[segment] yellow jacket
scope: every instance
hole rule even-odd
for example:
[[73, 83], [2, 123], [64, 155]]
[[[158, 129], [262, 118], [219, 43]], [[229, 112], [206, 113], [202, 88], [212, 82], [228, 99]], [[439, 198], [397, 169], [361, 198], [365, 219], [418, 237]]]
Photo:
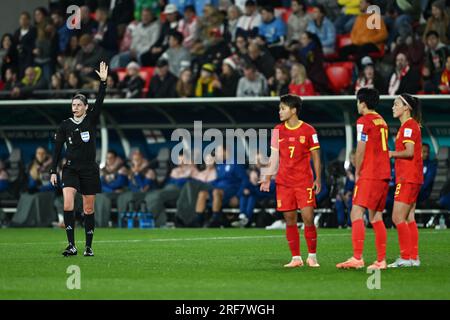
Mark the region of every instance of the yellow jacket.
[[359, 7], [360, 3], [361, 0], [338, 0], [338, 4], [345, 7], [344, 12], [347, 15], [359, 15], [360, 11]]

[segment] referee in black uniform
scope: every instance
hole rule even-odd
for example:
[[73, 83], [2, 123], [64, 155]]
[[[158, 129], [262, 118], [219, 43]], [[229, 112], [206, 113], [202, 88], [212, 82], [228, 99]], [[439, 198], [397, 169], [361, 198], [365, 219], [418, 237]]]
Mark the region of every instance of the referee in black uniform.
[[77, 255], [74, 238], [75, 219], [74, 210], [74, 199], [77, 192], [81, 192], [83, 199], [83, 208], [85, 220], [86, 246], [84, 256], [93, 256], [92, 245], [93, 236], [95, 225], [94, 210], [95, 194], [101, 192], [101, 185], [98, 165], [96, 161], [96, 128], [99, 121], [99, 117], [105, 94], [106, 83], [108, 71], [108, 67], [105, 62], [101, 62], [99, 70], [95, 72], [99, 75], [101, 81], [98, 94], [94, 106], [90, 108], [86, 96], [77, 93], [72, 99], [72, 117], [63, 121], [59, 127], [55, 135], [54, 161], [51, 171], [51, 182], [55, 187], [57, 183], [57, 176], [56, 171], [63, 145], [66, 142], [66, 157], [67, 161], [63, 168], [62, 175], [62, 183], [64, 202], [64, 220], [68, 241], [68, 245], [62, 254], [65, 256]]

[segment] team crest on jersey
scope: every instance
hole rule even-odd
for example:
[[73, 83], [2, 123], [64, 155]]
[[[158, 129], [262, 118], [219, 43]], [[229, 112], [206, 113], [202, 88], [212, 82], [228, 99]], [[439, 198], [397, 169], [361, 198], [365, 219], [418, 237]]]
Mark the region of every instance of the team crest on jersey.
[[88, 142], [90, 139], [90, 135], [89, 131], [85, 131], [87, 132], [81, 132], [81, 137], [83, 142]]
[[300, 136], [300, 140], [299, 138], [300, 143], [304, 144], [305, 142], [305, 136]]

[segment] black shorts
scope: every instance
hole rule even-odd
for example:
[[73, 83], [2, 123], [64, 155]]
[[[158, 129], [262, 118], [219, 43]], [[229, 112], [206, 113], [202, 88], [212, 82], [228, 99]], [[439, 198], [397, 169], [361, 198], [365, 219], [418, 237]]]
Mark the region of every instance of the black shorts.
[[69, 161], [63, 166], [62, 177], [62, 188], [68, 187], [72, 187], [74, 188], [83, 195], [94, 195], [97, 193], [101, 193], [101, 185], [99, 168], [98, 164], [94, 162], [92, 163], [75, 164]]

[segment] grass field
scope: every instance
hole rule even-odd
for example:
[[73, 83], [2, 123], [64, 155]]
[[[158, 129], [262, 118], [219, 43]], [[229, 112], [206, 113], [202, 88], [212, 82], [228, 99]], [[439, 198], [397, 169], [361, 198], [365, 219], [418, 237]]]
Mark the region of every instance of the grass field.
[[[88, 258], [81, 255], [65, 258], [60, 255], [65, 246], [65, 232], [60, 229], [1, 229], [0, 234], [0, 299], [262, 299], [450, 299], [450, 232], [446, 230], [420, 230], [420, 254], [423, 265], [419, 268], [388, 270], [381, 272], [381, 290], [369, 290], [366, 283], [369, 276], [365, 269], [348, 271], [335, 269], [335, 264], [351, 256], [351, 230], [319, 229], [318, 256], [321, 267], [317, 269], [302, 268], [284, 269], [283, 264], [289, 261], [290, 256], [283, 230], [269, 231], [258, 229], [173, 229], [143, 230], [97, 229], [94, 241], [95, 257]], [[67, 290], [66, 282], [69, 275], [66, 271], [69, 265], [78, 265], [81, 271], [81, 290]], [[388, 263], [399, 255], [396, 230], [388, 230]], [[373, 231], [368, 229], [364, 256], [367, 264], [375, 259], [374, 238]], [[76, 235], [78, 249], [82, 251], [84, 243], [84, 232], [79, 228]], [[306, 257], [306, 244], [301, 231], [301, 242], [302, 256]]]

